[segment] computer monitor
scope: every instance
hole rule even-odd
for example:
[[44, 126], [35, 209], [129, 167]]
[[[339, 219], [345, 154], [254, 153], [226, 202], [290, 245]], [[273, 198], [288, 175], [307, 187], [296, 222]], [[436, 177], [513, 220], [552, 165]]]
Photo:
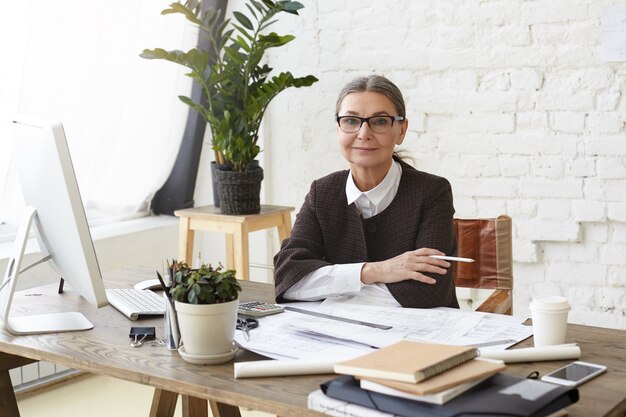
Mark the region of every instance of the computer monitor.
[[[5, 328], [13, 334], [31, 334], [91, 329], [93, 325], [79, 312], [67, 312], [15, 317], [11, 315], [11, 305], [17, 281], [22, 272], [47, 260], [54, 271], [94, 307], [101, 307], [108, 304], [104, 286], [75, 176], [63, 127], [60, 122], [51, 122], [29, 117], [18, 117], [13, 122], [11, 128], [13, 135], [13, 156], [27, 207], [16, 237], [14, 254], [9, 261], [0, 292], [0, 314]], [[32, 228], [42, 253], [43, 258], [23, 268], [25, 246]]]

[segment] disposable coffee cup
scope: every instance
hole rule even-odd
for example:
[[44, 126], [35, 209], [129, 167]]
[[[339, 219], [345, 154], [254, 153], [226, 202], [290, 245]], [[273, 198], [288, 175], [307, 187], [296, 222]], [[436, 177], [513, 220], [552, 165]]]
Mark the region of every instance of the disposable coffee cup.
[[564, 297], [558, 296], [538, 296], [533, 298], [530, 307], [532, 319], [534, 338], [534, 347], [543, 346], [556, 345], [565, 343], [567, 323], [567, 318], [570, 307], [568, 301]]

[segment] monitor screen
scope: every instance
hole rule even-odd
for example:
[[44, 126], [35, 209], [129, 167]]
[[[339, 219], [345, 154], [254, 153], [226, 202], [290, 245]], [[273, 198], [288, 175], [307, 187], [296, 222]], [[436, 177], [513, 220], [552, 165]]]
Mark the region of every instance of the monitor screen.
[[[63, 126], [58, 122], [45, 121], [30, 117], [19, 117], [12, 123], [13, 143], [13, 155], [25, 202], [28, 207], [20, 229], [26, 236], [20, 237], [20, 231], [16, 240], [16, 255], [10, 261], [3, 283], [7, 290], [14, 291], [15, 283], [20, 271], [25, 268], [21, 264], [24, 242], [19, 241], [27, 239], [28, 232], [23, 230], [33, 227], [41, 250], [51, 267], [74, 289], [95, 307], [101, 307], [108, 304], [105, 290], [73, 168]], [[3, 294], [0, 301], [10, 305], [12, 295]], [[6, 327], [8, 317], [8, 309], [5, 304], [3, 314]], [[69, 328], [55, 331], [70, 330], [79, 330]], [[10, 286], [8, 280], [13, 280]]]

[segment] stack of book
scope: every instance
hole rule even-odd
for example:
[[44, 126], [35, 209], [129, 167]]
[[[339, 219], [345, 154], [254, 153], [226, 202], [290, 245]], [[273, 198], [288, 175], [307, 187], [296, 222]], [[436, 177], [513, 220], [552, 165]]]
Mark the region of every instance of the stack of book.
[[476, 359], [479, 355], [479, 351], [476, 347], [420, 343], [409, 341], [402, 341], [349, 361], [336, 364], [334, 368], [336, 373], [356, 376], [360, 381], [360, 386], [364, 389], [441, 405], [471, 388], [485, 378], [505, 369], [504, 362], [481, 359]]
[[[322, 389], [309, 394], [309, 408], [336, 416], [364, 415], [371, 416], [389, 416], [454, 415], [460, 411], [465, 415], [484, 414], [505, 415], [510, 406], [519, 406], [519, 416], [547, 416], [578, 400], [578, 393], [575, 389], [560, 387], [540, 381], [499, 374], [505, 367], [504, 362], [478, 358], [479, 350], [470, 346], [459, 346], [402, 341], [363, 356], [336, 364], [334, 368], [336, 373], [345, 375], [321, 385]], [[527, 391], [543, 394], [530, 402], [523, 394]]]

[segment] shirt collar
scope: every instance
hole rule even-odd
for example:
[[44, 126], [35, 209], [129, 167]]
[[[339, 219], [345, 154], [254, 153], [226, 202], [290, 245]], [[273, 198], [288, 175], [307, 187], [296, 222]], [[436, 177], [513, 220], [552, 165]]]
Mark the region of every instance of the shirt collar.
[[348, 204], [351, 204], [357, 200], [361, 195], [365, 195], [370, 202], [377, 206], [378, 206], [385, 197], [399, 180], [401, 173], [401, 165], [395, 161], [393, 161], [388, 172], [382, 182], [372, 189], [366, 192], [360, 191], [357, 187], [352, 176], [351, 171], [349, 173], [346, 184], [346, 195]]

